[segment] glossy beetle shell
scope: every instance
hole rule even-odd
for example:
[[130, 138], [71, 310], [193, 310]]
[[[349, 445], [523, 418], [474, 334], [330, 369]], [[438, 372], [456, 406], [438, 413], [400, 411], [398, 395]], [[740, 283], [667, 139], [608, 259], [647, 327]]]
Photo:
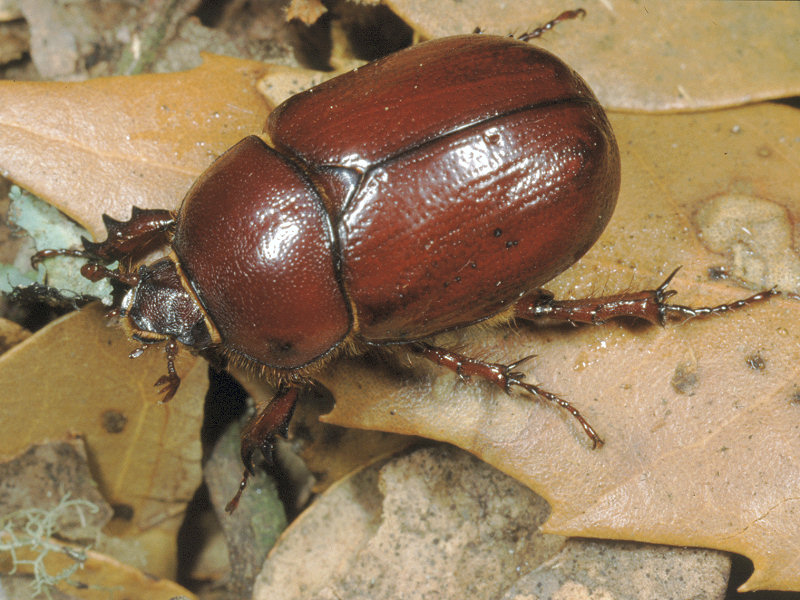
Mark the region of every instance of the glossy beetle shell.
[[400, 52], [329, 81], [289, 99], [271, 114], [266, 131], [275, 150], [253, 137], [243, 140], [211, 166], [187, 195], [178, 215], [172, 249], [227, 349], [262, 365], [293, 370], [318, 360], [346, 341], [399, 344], [486, 319], [511, 306], [522, 294], [541, 285], [574, 263], [596, 241], [612, 214], [619, 189], [619, 153], [603, 109], [581, 78], [558, 58], [536, 47], [506, 38], [472, 35], [432, 41]]
[[351, 320], [335, 264], [335, 243], [329, 217], [315, 189], [301, 171], [254, 136], [243, 140], [218, 159], [196, 182], [182, 205], [172, 246], [186, 275], [218, 331], [227, 350], [260, 363], [279, 368], [293, 368], [307, 363], [336, 347], [351, 330]]

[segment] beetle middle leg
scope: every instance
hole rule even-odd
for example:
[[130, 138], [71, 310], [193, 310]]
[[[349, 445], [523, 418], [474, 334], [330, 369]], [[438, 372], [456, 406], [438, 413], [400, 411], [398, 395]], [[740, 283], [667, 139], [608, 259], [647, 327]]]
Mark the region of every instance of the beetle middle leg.
[[653, 324], [665, 325], [669, 319], [686, 319], [724, 313], [743, 308], [767, 299], [780, 293], [775, 287], [733, 302], [706, 307], [692, 307], [681, 305], [668, 304], [666, 300], [678, 293], [674, 290], [669, 289], [669, 285], [680, 268], [674, 270], [657, 289], [634, 292], [627, 292], [602, 297], [568, 300], [555, 300], [553, 294], [546, 290], [536, 290], [522, 297], [515, 305], [514, 316], [525, 320], [548, 319], [575, 323], [602, 324], [613, 318], [627, 317], [645, 320]]
[[476, 359], [422, 342], [416, 342], [408, 345], [410, 349], [414, 352], [441, 366], [445, 367], [453, 371], [463, 378], [474, 376], [481, 377], [493, 383], [509, 394], [513, 386], [522, 388], [530, 393], [554, 403], [570, 413], [579, 423], [591, 441], [594, 449], [602, 445], [603, 441], [582, 414], [566, 400], [533, 384], [523, 382], [524, 373], [513, 370], [522, 363], [532, 357], [526, 357], [511, 364], [493, 363], [483, 361]]
[[301, 389], [298, 385], [287, 383], [281, 383], [274, 397], [246, 426], [242, 431], [240, 454], [245, 467], [238, 491], [226, 506], [225, 511], [230, 514], [235, 510], [244, 491], [249, 477], [254, 474], [253, 456], [257, 450], [261, 452], [268, 464], [272, 464], [275, 435], [285, 436]]
[[[540, 26], [519, 35], [515, 38], [521, 41], [526, 42], [532, 39], [540, 37], [546, 32], [552, 29], [562, 21], [573, 19], [580, 17], [585, 17], [586, 11], [582, 8], [564, 11], [552, 20]], [[473, 34], [481, 34], [485, 32], [479, 27], [478, 27], [473, 30]], [[514, 39], [514, 33], [508, 36]]]

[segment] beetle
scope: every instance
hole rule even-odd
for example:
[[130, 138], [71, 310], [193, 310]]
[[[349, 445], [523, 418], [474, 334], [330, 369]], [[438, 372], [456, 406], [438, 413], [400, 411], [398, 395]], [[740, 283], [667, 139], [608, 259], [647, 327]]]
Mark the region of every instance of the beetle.
[[[134, 208], [128, 222], [103, 217], [109, 236], [100, 244], [83, 239], [83, 251], [41, 251], [34, 262], [56, 254], [77, 254], [91, 258], [81, 271], [89, 279], [111, 278], [129, 288], [118, 308], [131, 337], [144, 345], [131, 354], [135, 356], [154, 343], [165, 344], [168, 372], [155, 383], [169, 400], [181, 382], [173, 364], [180, 345], [253, 368], [276, 385], [276, 397], [243, 430], [241, 453], [245, 468], [238, 492], [226, 509], [233, 511], [253, 469], [253, 454], [259, 449], [269, 462], [275, 434], [284, 433], [300, 390], [313, 381], [314, 372], [343, 352], [362, 353], [373, 347], [399, 346], [465, 376], [483, 377], [507, 391], [518, 388], [558, 404], [574, 416], [596, 448], [603, 441], [588, 422], [568, 401], [523, 380], [518, 365], [483, 362], [429, 343], [434, 334], [484, 321], [554, 319], [595, 324], [624, 315], [663, 324], [670, 316], [692, 317], [729, 311], [770, 296], [772, 289], [731, 304], [696, 309], [667, 303], [671, 276], [657, 289], [582, 300], [559, 301], [540, 287], [577, 261], [597, 240], [614, 212], [620, 184], [620, 154], [607, 116], [584, 80], [556, 56], [518, 39], [475, 34], [434, 40], [406, 49], [326, 82], [290, 98], [271, 113], [263, 137], [249, 135], [218, 158], [194, 183], [177, 211]], [[152, 245], [168, 245], [168, 257], [132, 270], [125, 265]], [[531, 37], [578, 13], [573, 10], [539, 29]], [[117, 259], [122, 266], [112, 270], [107, 265]]]

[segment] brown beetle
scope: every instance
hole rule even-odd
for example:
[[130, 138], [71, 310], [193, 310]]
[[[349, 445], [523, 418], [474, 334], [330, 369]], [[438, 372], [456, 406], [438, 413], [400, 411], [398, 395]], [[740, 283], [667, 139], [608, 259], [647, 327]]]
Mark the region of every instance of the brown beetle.
[[[490, 319], [559, 319], [592, 324], [627, 315], [662, 324], [671, 315], [688, 317], [730, 310], [770, 296], [771, 290], [732, 304], [700, 309], [666, 304], [668, 279], [659, 289], [586, 300], [558, 301], [539, 287], [577, 261], [597, 240], [614, 211], [620, 183], [619, 152], [606, 114], [584, 81], [557, 57], [516, 39], [471, 34], [431, 41], [397, 53], [294, 96], [271, 113], [266, 131], [270, 144], [255, 136], [247, 137], [217, 159], [189, 191], [178, 212], [134, 209], [130, 221], [105, 220], [109, 238], [100, 244], [84, 240], [84, 254], [92, 260], [81, 271], [90, 279], [111, 278], [131, 286], [120, 307], [132, 338], [146, 344], [166, 342], [168, 373], [157, 382], [168, 400], [180, 384], [173, 363], [179, 342], [197, 351], [211, 351], [237, 363], [253, 366], [278, 386], [274, 401], [248, 425], [242, 436], [243, 481], [228, 509], [232, 511], [245, 485], [256, 448], [270, 459], [275, 434], [284, 431], [300, 390], [320, 366], [343, 351], [362, 352], [373, 346], [400, 345], [462, 375], [485, 377], [507, 391], [516, 386], [563, 406], [577, 419], [595, 446], [603, 442], [586, 420], [567, 401], [523, 380], [516, 365], [487, 363], [433, 346], [425, 340], [436, 333]], [[126, 261], [154, 244], [170, 244], [170, 256], [134, 272], [102, 266], [114, 260]], [[64, 251], [43, 251], [36, 260]]]

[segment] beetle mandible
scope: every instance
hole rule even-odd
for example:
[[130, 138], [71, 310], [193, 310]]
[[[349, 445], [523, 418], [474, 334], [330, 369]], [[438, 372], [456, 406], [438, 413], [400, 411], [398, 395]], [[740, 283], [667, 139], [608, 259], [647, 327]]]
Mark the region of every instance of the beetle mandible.
[[[620, 185], [620, 155], [608, 118], [586, 83], [558, 57], [517, 39], [475, 34], [434, 40], [390, 55], [290, 98], [271, 113], [265, 131], [269, 144], [258, 136], [248, 136], [219, 157], [192, 186], [178, 211], [133, 209], [131, 219], [123, 223], [104, 216], [108, 237], [102, 244], [83, 240], [83, 251], [44, 250], [34, 257], [35, 263], [54, 254], [78, 254], [91, 258], [81, 271], [89, 279], [112, 278], [130, 287], [119, 308], [132, 338], [143, 344], [165, 343], [168, 373], [156, 382], [168, 401], [180, 385], [173, 363], [180, 344], [253, 367], [277, 385], [274, 400], [243, 430], [241, 454], [245, 469], [240, 488], [227, 509], [233, 511], [251, 473], [256, 449], [270, 461], [274, 436], [284, 432], [301, 388], [311, 382], [314, 371], [343, 351], [363, 352], [374, 346], [398, 345], [465, 376], [482, 376], [507, 391], [517, 387], [562, 406], [575, 417], [595, 447], [603, 442], [587, 420], [567, 401], [523, 379], [518, 366], [484, 362], [429, 344], [428, 337], [492, 318], [499, 320], [547, 318], [594, 324], [625, 315], [663, 324], [669, 316], [691, 317], [728, 311], [768, 297], [772, 290], [729, 304], [699, 309], [667, 304], [670, 277], [657, 289], [582, 300], [558, 301], [541, 286], [577, 261], [597, 240], [613, 213]], [[115, 259], [124, 263], [155, 243], [171, 246], [169, 257], [134, 270], [106, 268]], [[524, 37], [526, 41], [563, 19], [583, 13], [572, 10]]]

